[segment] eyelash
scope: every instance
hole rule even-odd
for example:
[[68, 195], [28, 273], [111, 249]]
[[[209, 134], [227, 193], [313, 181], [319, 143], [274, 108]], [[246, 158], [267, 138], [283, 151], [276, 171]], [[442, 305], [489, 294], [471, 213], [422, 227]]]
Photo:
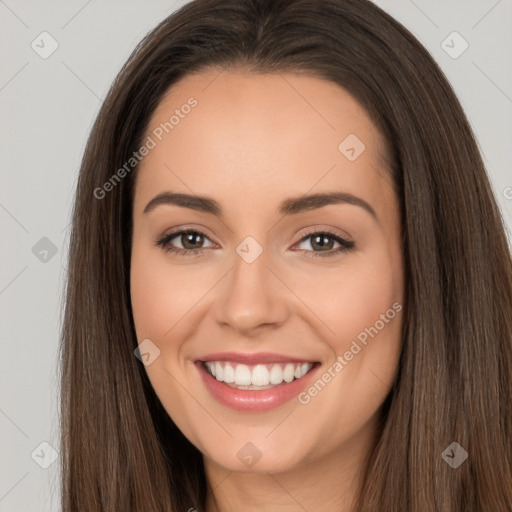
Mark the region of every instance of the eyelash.
[[[321, 230], [319, 231], [310, 231], [305, 234], [298, 243], [299, 244], [304, 242], [313, 235], [327, 235], [340, 244], [339, 248], [326, 251], [314, 251], [306, 250], [307, 253], [313, 253], [312, 255], [308, 255], [308, 257], [331, 257], [338, 254], [354, 250], [355, 246], [354, 242], [350, 240], [342, 238], [337, 234], [328, 230]], [[178, 231], [172, 232], [157, 240], [156, 245], [162, 248], [165, 252], [169, 252], [178, 255], [189, 257], [198, 256], [207, 248], [191, 249], [186, 249], [176, 248], [169, 244], [171, 240], [181, 235], [188, 234], [194, 234], [201, 235], [208, 238], [206, 234], [200, 231], [193, 229], [186, 229]]]

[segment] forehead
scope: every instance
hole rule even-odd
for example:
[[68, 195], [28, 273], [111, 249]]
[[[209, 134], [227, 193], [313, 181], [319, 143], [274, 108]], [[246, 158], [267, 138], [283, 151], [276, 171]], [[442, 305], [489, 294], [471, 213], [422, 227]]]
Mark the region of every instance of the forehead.
[[348, 92], [336, 84], [316, 77], [292, 74], [257, 74], [240, 71], [212, 70], [187, 76], [171, 87], [152, 115], [146, 134], [154, 141], [154, 146], [140, 164], [137, 175], [136, 198], [142, 196], [146, 199], [166, 189], [215, 196], [221, 201], [228, 189], [244, 198], [245, 206], [251, 203], [279, 201], [284, 197], [335, 189], [366, 196], [367, 201], [377, 200], [382, 194], [383, 181], [390, 181], [383, 170], [384, 140], [366, 112]]

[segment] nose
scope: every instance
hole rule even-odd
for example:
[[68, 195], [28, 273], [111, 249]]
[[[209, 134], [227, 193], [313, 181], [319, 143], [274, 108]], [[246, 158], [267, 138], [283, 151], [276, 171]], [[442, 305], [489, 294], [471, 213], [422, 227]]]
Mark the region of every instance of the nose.
[[279, 278], [276, 271], [269, 264], [269, 259], [264, 249], [259, 257], [250, 263], [246, 261], [235, 252], [233, 262], [233, 267], [224, 280], [221, 293], [217, 298], [215, 312], [215, 319], [217, 323], [225, 328], [229, 328], [247, 337], [255, 336], [263, 329], [276, 329], [284, 323], [290, 314], [288, 303], [291, 293]]

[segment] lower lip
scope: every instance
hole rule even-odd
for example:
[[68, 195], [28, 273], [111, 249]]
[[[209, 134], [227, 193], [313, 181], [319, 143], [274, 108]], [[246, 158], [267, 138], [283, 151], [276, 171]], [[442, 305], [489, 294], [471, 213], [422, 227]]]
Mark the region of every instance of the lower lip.
[[288, 383], [284, 382], [272, 388], [264, 390], [244, 390], [233, 388], [222, 382], [218, 381], [207, 371], [202, 362], [197, 361], [196, 365], [206, 387], [217, 401], [226, 406], [238, 411], [249, 412], [260, 412], [269, 410], [277, 407], [287, 402], [299, 394], [307, 386], [318, 369], [320, 365], [316, 363], [305, 376]]

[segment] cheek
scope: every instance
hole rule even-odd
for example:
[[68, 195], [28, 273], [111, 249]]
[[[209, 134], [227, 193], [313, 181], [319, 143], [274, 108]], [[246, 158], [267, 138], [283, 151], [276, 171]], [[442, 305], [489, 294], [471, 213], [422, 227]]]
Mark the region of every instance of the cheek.
[[[298, 294], [307, 299], [316, 317], [321, 320], [321, 334], [324, 342], [331, 347], [333, 355], [325, 371], [330, 373], [324, 376], [328, 384], [324, 387], [321, 383], [304, 396], [304, 403], [311, 401], [315, 414], [320, 414], [323, 407], [337, 412], [330, 415], [334, 437], [341, 422], [348, 431], [354, 428], [354, 417], [363, 422], [373, 415], [388, 393], [397, 371], [401, 348], [401, 338], [403, 314], [403, 270], [398, 249], [394, 252], [383, 246], [383, 249], [353, 256], [353, 260], [347, 259], [345, 264], [329, 270], [329, 276], [325, 275], [325, 270], [309, 273]], [[343, 402], [339, 402], [339, 396], [343, 396]]]
[[156, 250], [148, 244], [134, 240], [132, 252], [130, 281], [133, 318], [138, 342], [148, 338], [157, 345], [160, 351], [159, 358], [145, 368], [154, 390], [168, 411], [174, 419], [179, 418], [187, 411], [186, 396], [182, 396], [175, 377], [182, 374], [184, 369], [181, 358], [182, 340], [186, 339], [195, 325], [188, 321], [191, 311], [203, 292], [198, 287], [200, 276], [195, 280], [196, 273], [189, 271], [179, 265], [170, 264], [163, 251]]
[[323, 373], [299, 398], [311, 417], [318, 418], [315, 423], [325, 436], [332, 439], [334, 443], [342, 443], [354, 435], [374, 418], [387, 395], [397, 372], [401, 348], [401, 336], [403, 313], [403, 295], [401, 259], [394, 254], [389, 256], [384, 252], [377, 251], [366, 257], [360, 255], [352, 265], [348, 263], [331, 271], [330, 279], [320, 279], [320, 275], [310, 274], [300, 293], [314, 309], [315, 314], [328, 329], [321, 327], [322, 337], [332, 350], [333, 354]]
[[191, 267], [188, 268], [170, 264], [165, 257], [165, 253], [139, 246], [134, 243], [131, 265], [131, 299], [134, 319], [138, 340], [145, 338], [153, 338], [161, 341], [169, 332], [187, 313], [199, 299], [201, 295], [200, 283], [203, 276], [200, 271], [190, 271]]
[[[392, 307], [395, 302], [402, 304], [403, 287], [400, 260], [388, 257], [384, 254], [375, 253], [369, 256], [355, 255], [339, 266], [327, 269], [313, 266], [308, 273], [304, 272], [300, 280], [294, 279], [294, 289], [297, 293], [310, 308], [317, 319], [316, 324], [322, 323], [323, 338], [339, 356], [350, 348], [352, 341], [359, 337], [364, 340], [366, 329], [370, 330], [377, 323], [380, 338], [389, 337], [392, 330], [400, 331], [400, 321], [394, 322], [396, 312]], [[391, 329], [392, 324], [398, 324], [396, 329]], [[384, 315], [384, 327], [380, 315]]]
[[139, 343], [144, 338], [156, 339], [161, 337], [164, 332], [170, 328], [172, 317], [172, 295], [168, 288], [165, 277], [154, 265], [149, 264], [148, 260], [134, 250], [132, 255], [131, 272], [131, 299], [135, 326]]

